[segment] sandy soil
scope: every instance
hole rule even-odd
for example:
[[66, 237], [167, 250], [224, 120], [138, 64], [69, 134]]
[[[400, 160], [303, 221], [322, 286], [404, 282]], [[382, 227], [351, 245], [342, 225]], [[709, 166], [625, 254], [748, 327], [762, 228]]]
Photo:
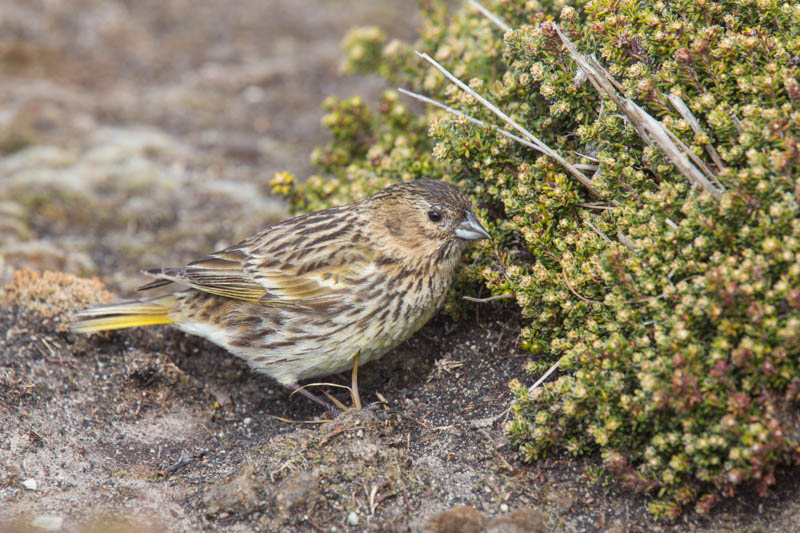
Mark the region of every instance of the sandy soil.
[[[287, 215], [282, 204], [268, 195], [268, 181], [277, 170], [307, 176], [309, 150], [323, 140], [319, 104], [327, 94], [375, 96], [383, 86], [378, 79], [338, 77], [339, 41], [352, 24], [378, 23], [390, 34], [408, 39], [415, 31], [412, 2], [351, 0], [198, 2], [178, 0], [39, 2], [5, 2], [0, 17], [0, 279], [7, 287], [0, 296], [0, 530], [5, 531], [246, 531], [800, 531], [800, 480], [787, 470], [767, 500], [745, 492], [719, 506], [708, 518], [689, 514], [679, 524], [653, 524], [645, 510], [647, 500], [603, 476], [598, 458], [551, 457], [528, 466], [501, 430], [511, 397], [506, 383], [521, 374], [528, 355], [517, 349], [515, 313], [492, 304], [477, 308], [474, 316], [457, 323], [440, 316], [377, 365], [366, 365], [359, 376], [365, 404], [385, 397], [388, 407], [367, 411], [348, 411], [331, 421], [312, 403], [294, 396], [217, 347], [165, 327], [85, 337], [67, 332], [68, 313], [98, 300], [131, 295], [141, 280], [139, 268], [182, 263], [231, 243]], [[24, 268], [63, 274], [12, 274]]]

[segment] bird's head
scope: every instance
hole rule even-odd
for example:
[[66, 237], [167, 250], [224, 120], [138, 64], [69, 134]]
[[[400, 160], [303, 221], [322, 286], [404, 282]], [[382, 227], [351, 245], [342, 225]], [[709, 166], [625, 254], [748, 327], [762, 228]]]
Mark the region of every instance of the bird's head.
[[475, 216], [473, 206], [469, 198], [454, 186], [442, 181], [426, 179], [420, 179], [412, 181], [396, 184], [381, 191], [367, 200], [378, 226], [385, 231], [392, 245], [414, 253], [427, 256], [437, 254], [451, 256], [459, 253], [472, 241], [491, 237]]

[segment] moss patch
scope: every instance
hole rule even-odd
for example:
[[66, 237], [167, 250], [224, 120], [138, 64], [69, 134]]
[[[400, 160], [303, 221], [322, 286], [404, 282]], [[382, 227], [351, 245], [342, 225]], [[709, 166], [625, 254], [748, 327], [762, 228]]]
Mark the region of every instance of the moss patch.
[[42, 272], [25, 269], [14, 272], [12, 281], [0, 291], [0, 304], [7, 306], [14, 306], [35, 312], [46, 318], [58, 317], [60, 330], [69, 323], [69, 313], [81, 310], [91, 305], [112, 300], [113, 296], [97, 278], [83, 278], [67, 273], [46, 271]]

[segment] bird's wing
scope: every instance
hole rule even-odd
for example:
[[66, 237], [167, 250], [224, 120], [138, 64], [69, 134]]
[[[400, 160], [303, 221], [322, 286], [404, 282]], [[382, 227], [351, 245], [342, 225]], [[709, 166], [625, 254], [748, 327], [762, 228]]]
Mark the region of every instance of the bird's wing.
[[277, 264], [273, 258], [253, 255], [246, 268], [252, 279], [256, 280], [265, 290], [265, 294], [260, 301], [287, 302], [300, 302], [310, 305], [320, 305], [327, 299], [339, 297], [366, 275], [372, 267], [372, 256], [366, 249], [342, 243], [330, 249], [320, 250], [308, 249], [308, 255], [297, 261]]
[[139, 290], [146, 290], [176, 282], [207, 293], [247, 301], [258, 301], [265, 296], [266, 291], [264, 287], [252, 279], [244, 269], [244, 265], [247, 257], [243, 251], [234, 247], [211, 254], [202, 259], [193, 262], [181, 268], [146, 269], [144, 273], [157, 279], [139, 288]]
[[329, 301], [338, 297], [373, 268], [373, 256], [365, 245], [358, 230], [349, 225], [331, 229], [317, 228], [313, 218], [303, 224], [279, 225], [229, 248], [211, 254], [180, 269], [152, 269], [144, 272], [158, 279], [142, 288], [150, 288], [171, 282], [178, 282], [208, 293], [235, 299], [272, 304], [296, 304], [314, 307], [324, 305]]

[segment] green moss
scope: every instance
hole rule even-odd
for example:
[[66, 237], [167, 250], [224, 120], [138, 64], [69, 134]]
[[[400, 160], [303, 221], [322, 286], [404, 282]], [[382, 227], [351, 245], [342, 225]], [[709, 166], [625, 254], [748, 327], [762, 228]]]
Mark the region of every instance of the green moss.
[[[781, 1], [691, 1], [653, 2], [598, 0], [589, 4], [509, 1], [485, 3], [515, 30], [505, 34], [469, 6], [449, 15], [436, 1], [428, 6], [419, 44], [388, 43], [374, 30], [353, 33], [346, 42], [351, 71], [376, 71], [392, 82], [426, 94], [479, 119], [495, 123], [489, 112], [410, 52], [415, 48], [426, 52], [573, 163], [600, 163], [590, 182], [603, 198], [593, 198], [566, 170], [550, 158], [439, 110], [413, 114], [394, 91], [387, 92], [374, 112], [357, 99], [325, 103], [333, 142], [314, 153], [314, 161], [324, 174], [288, 191], [298, 209], [313, 209], [358, 199], [392, 182], [425, 176], [452, 181], [471, 194], [498, 247], [475, 248], [463, 280], [480, 278], [493, 295], [512, 293], [526, 325], [520, 332], [520, 345], [535, 357], [527, 369], [538, 374], [561, 358], [560, 376], [532, 392], [518, 380], [511, 386], [517, 397], [508, 431], [530, 461], [558, 449], [580, 454], [600, 451], [609, 471], [623, 481], [653, 493], [650, 509], [656, 516], [675, 517], [692, 502], [700, 512], [744, 484], [755, 485], [763, 494], [774, 481], [775, 467], [799, 461], [800, 437], [795, 425], [800, 399], [800, 164], [800, 82], [800, 6]], [[657, 118], [708, 164], [726, 189], [719, 200], [692, 187], [657, 147], [646, 144], [615, 104], [588, 83], [557, 37], [552, 21], [559, 9], [558, 24], [585, 55], [595, 55], [616, 79], [622, 92]], [[670, 94], [681, 98], [699, 122], [700, 133], [668, 103]]]

